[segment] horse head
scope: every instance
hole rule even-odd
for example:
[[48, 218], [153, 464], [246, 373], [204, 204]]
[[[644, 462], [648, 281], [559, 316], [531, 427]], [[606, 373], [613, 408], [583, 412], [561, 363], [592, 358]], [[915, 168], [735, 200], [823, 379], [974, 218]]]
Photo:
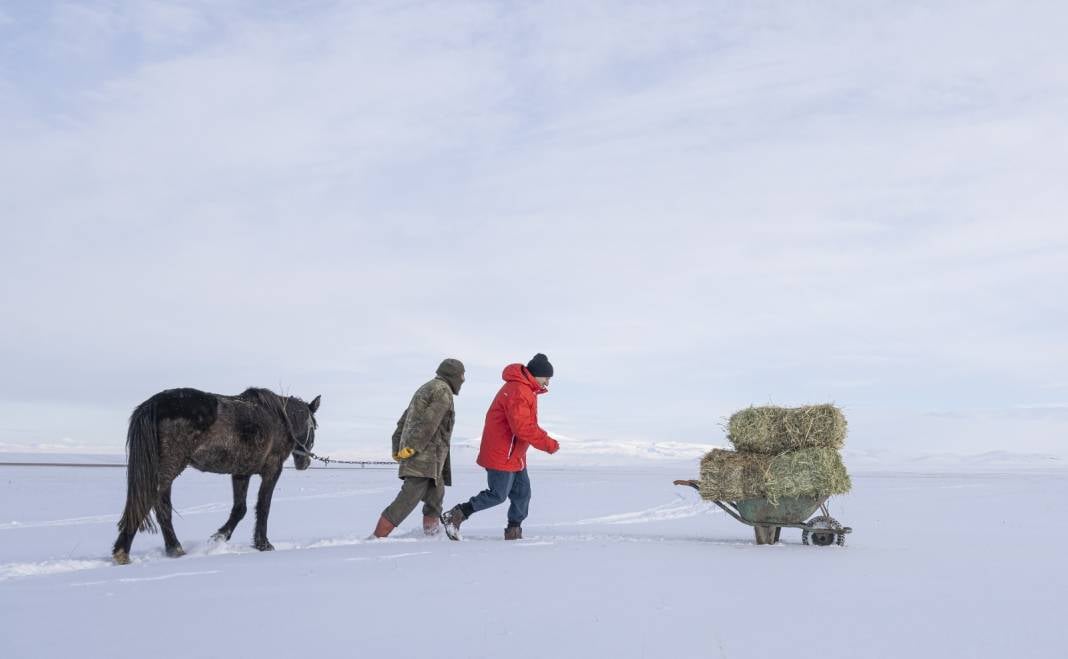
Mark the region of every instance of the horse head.
[[317, 395], [309, 404], [299, 399], [290, 398], [286, 406], [287, 417], [291, 420], [295, 443], [293, 454], [294, 465], [297, 470], [305, 470], [310, 466], [312, 449], [314, 445], [317, 422], [314, 416], [319, 407], [321, 396]]

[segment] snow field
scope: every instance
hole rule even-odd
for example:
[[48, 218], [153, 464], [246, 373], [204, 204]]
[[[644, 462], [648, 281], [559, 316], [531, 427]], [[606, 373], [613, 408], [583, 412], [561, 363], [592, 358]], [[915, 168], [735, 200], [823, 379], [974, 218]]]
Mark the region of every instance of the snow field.
[[[229, 512], [229, 478], [188, 471], [175, 483], [176, 528], [189, 556], [167, 559], [159, 535], [138, 535], [130, 566], [111, 566], [108, 557], [124, 493], [123, 470], [0, 467], [0, 657], [101, 656], [149, 646], [153, 657], [286, 656], [497, 657], [765, 657], [784, 652], [795, 657], [1062, 656], [1068, 635], [1062, 624], [1068, 581], [1059, 565], [1066, 534], [1052, 508], [1068, 494], [1068, 474], [1062, 470], [1012, 470], [978, 473], [854, 473], [855, 493], [831, 501], [831, 513], [855, 530], [844, 548], [802, 547], [799, 531], [786, 529], [781, 546], [755, 547], [750, 530], [670, 480], [697, 476], [694, 462], [604, 468], [532, 466], [534, 496], [523, 542], [504, 543], [505, 506], [480, 513], [464, 525], [465, 542], [422, 537], [418, 510], [389, 540], [367, 540], [376, 518], [400, 486], [393, 469], [285, 471], [275, 495], [269, 534], [278, 551], [264, 554], [251, 549], [252, 511], [227, 544], [208, 540]], [[445, 500], [449, 507], [482, 487], [481, 470], [460, 468]]]

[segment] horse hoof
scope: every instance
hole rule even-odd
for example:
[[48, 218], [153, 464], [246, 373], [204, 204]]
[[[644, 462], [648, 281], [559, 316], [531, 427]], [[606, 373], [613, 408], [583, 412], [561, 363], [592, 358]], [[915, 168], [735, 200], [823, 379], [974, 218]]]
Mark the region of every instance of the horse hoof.
[[167, 556], [174, 558], [180, 557], [186, 554], [185, 550], [179, 545], [174, 547], [167, 548], [166, 551]]
[[270, 542], [265, 540], [265, 541], [255, 543], [254, 546], [257, 550], [262, 551], [273, 551], [275, 548]]
[[130, 559], [128, 553], [122, 550], [118, 550], [113, 553], [113, 559], [116, 565], [126, 565], [130, 563]]
[[221, 532], [217, 532], [211, 536], [211, 540], [215, 542], [220, 542], [218, 543], [227, 542], [230, 538], [230, 536]]

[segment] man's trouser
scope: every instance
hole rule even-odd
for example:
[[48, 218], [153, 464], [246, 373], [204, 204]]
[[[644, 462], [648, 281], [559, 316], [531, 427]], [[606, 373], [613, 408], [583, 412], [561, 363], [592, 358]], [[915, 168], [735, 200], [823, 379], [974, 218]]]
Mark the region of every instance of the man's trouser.
[[508, 521], [510, 526], [519, 526], [527, 516], [531, 494], [531, 485], [526, 468], [518, 472], [510, 472], [486, 469], [488, 488], [472, 498], [462, 506], [465, 516], [503, 503], [505, 499], [509, 499]]
[[441, 515], [445, 488], [441, 479], [407, 476], [400, 491], [394, 501], [383, 511], [382, 515], [395, 526], [399, 526], [415, 508], [419, 502], [423, 502], [423, 515], [437, 518]]

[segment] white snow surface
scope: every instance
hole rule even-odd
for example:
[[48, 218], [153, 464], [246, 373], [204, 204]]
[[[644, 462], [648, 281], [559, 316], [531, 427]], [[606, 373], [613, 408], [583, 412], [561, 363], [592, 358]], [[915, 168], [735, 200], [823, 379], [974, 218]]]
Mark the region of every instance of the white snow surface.
[[[207, 540], [229, 513], [229, 478], [189, 470], [175, 482], [176, 529], [189, 555], [175, 560], [163, 556], [161, 536], [142, 534], [135, 540], [131, 566], [113, 566], [108, 558], [125, 492], [124, 469], [0, 466], [0, 657], [141, 656], [166, 657], [610, 657], [1062, 657], [1068, 644], [1064, 601], [1068, 580], [1061, 562], [1068, 534], [1055, 507], [1068, 497], [1068, 472], [1059, 463], [989, 456], [983, 461], [941, 461], [925, 472], [921, 463], [905, 470], [854, 469], [854, 492], [831, 501], [831, 513], [855, 530], [844, 547], [803, 547], [799, 531], [785, 529], [779, 546], [755, 546], [751, 531], [671, 480], [696, 477], [697, 462], [652, 461], [612, 467], [554, 466], [549, 458], [531, 467], [534, 495], [522, 542], [504, 542], [505, 505], [479, 513], [464, 525], [465, 542], [421, 536], [419, 510], [388, 540], [367, 540], [375, 520], [400, 486], [393, 468], [285, 471], [277, 489], [270, 521], [271, 554], [251, 549], [255, 478], [248, 515], [228, 544]], [[453, 505], [482, 488], [484, 471], [460, 466], [445, 503]]]

